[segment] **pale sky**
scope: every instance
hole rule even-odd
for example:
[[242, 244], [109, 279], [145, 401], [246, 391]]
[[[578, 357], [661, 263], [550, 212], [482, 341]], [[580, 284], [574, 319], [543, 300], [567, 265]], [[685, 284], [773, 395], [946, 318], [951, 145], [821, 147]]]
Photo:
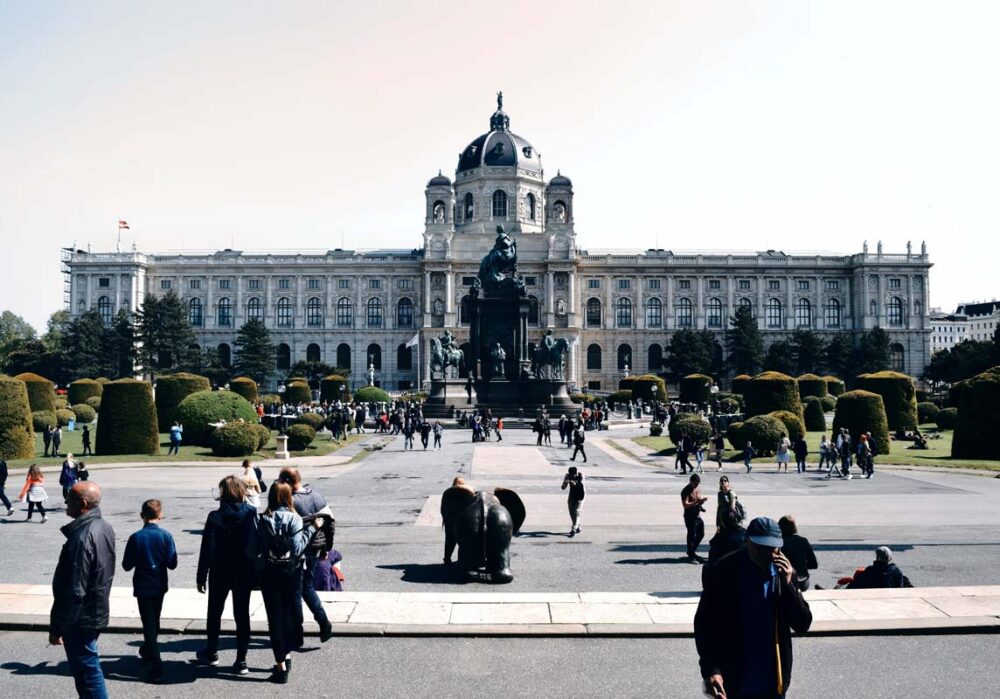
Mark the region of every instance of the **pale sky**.
[[425, 182], [439, 170], [453, 177], [459, 151], [487, 129], [497, 90], [503, 90], [512, 128], [540, 150], [548, 178], [559, 169], [574, 180], [577, 238], [582, 247], [827, 250], [849, 253], [882, 239], [887, 253], [926, 241], [932, 261], [931, 304], [952, 310], [957, 302], [997, 296], [1000, 170], [999, 5], [994, 2], [705, 2], [494, 1], [490, 2], [53, 2], [6, 0], [0, 4], [0, 236], [7, 254], [0, 281], [0, 304], [40, 327], [62, 301], [58, 248], [70, 245], [113, 251], [118, 217], [132, 225], [123, 245], [144, 251], [238, 249], [323, 249], [345, 247], [418, 247], [422, 239]]

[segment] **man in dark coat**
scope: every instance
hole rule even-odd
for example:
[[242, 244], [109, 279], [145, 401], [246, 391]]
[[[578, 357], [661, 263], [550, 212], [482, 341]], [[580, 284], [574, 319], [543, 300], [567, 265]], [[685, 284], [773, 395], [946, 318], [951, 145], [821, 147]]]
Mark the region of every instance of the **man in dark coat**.
[[913, 587], [910, 581], [893, 562], [893, 553], [887, 546], [881, 546], [876, 549], [874, 562], [860, 573], [856, 574], [852, 582], [848, 585], [848, 589], [897, 588], [906, 588]]
[[784, 697], [791, 680], [792, 658], [791, 630], [804, 634], [811, 626], [812, 615], [808, 605], [794, 584], [795, 571], [780, 550], [783, 542], [778, 523], [769, 518], [759, 516], [748, 525], [745, 548], [725, 556], [706, 570], [703, 591], [694, 621], [695, 638], [706, 695], [728, 699], [780, 699]]
[[67, 540], [62, 548], [52, 582], [54, 600], [50, 616], [49, 643], [63, 646], [72, 671], [78, 696], [103, 698], [108, 696], [97, 647], [98, 636], [108, 626], [110, 591], [115, 570], [115, 535], [112, 528], [102, 517], [100, 507], [101, 491], [96, 483], [87, 481], [75, 484], [67, 496], [67, 515], [74, 520], [61, 529]]

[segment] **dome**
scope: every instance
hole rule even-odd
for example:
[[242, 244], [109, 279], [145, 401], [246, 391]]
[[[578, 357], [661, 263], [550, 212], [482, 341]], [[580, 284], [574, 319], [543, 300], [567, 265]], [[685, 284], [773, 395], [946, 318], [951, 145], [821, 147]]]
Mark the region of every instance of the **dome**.
[[443, 175], [439, 169], [439, 173], [430, 180], [429, 180], [427, 185], [428, 187], [441, 186], [451, 186], [451, 181], [448, 177]]
[[557, 175], [550, 181], [548, 186], [568, 187], [572, 187], [572, 183], [569, 178], [561, 175], [561, 172], [557, 171]]
[[509, 117], [502, 111], [502, 92], [498, 97], [498, 108], [490, 118], [490, 131], [474, 140], [461, 152], [456, 172], [458, 173], [485, 166], [492, 167], [519, 167], [541, 173], [542, 167], [539, 153], [527, 140], [509, 131]]

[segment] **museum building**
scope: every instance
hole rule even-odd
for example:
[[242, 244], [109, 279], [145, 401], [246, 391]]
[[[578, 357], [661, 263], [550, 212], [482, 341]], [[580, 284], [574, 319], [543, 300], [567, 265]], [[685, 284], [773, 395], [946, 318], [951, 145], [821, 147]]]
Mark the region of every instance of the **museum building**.
[[[453, 180], [440, 173], [427, 182], [423, 245], [412, 250], [336, 250], [291, 254], [223, 250], [211, 254], [99, 253], [71, 249], [64, 254], [65, 299], [71, 315], [95, 308], [108, 323], [118, 309], [135, 310], [146, 294], [178, 293], [186, 306], [200, 348], [216, 347], [224, 364], [233, 362], [235, 333], [244, 322], [255, 317], [267, 323], [277, 348], [277, 376], [298, 360], [315, 360], [350, 369], [354, 384], [363, 383], [369, 363], [374, 364], [377, 384], [391, 390], [413, 388], [429, 380], [430, 340], [449, 329], [461, 343], [469, 339], [468, 296], [483, 257], [492, 248], [499, 224], [517, 241], [518, 265], [529, 297], [529, 336], [536, 342], [548, 328], [571, 343], [566, 378], [573, 389], [614, 390], [624, 373], [661, 372], [671, 334], [682, 328], [722, 333], [739, 305], [752, 309], [767, 344], [799, 328], [811, 329], [826, 337], [881, 327], [890, 334], [892, 367], [917, 376], [929, 360], [928, 272], [931, 265], [925, 248], [900, 254], [864, 251], [854, 254], [791, 254], [780, 251], [683, 253], [663, 249], [606, 252], [579, 247], [575, 234], [573, 182], [560, 173], [546, 181], [538, 149], [514, 132], [500, 98], [487, 130], [462, 149]], [[612, 240], [615, 232], [605, 230], [589, 237]], [[419, 346], [406, 347], [416, 334]]]

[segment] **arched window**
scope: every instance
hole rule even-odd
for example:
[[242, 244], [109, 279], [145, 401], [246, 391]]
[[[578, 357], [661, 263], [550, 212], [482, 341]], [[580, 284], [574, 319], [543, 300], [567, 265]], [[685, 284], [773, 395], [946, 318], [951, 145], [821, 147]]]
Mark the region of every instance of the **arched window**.
[[901, 299], [897, 297], [892, 297], [889, 302], [887, 312], [887, 319], [890, 326], [899, 326], [903, 324], [903, 305]]
[[283, 297], [278, 300], [277, 307], [277, 325], [280, 327], [290, 327], [292, 324], [292, 307], [290, 299]]
[[353, 324], [353, 309], [351, 301], [349, 298], [343, 297], [338, 300], [337, 305], [337, 325], [340, 327], [351, 327]]
[[748, 298], [744, 297], [739, 300], [739, 306], [744, 307], [749, 309], [752, 317], [756, 317], [754, 311], [753, 302]]
[[323, 324], [323, 304], [321, 299], [317, 297], [312, 297], [307, 302], [307, 325], [311, 327], [321, 327]]
[[688, 328], [692, 326], [693, 322], [693, 313], [691, 300], [687, 298], [682, 298], [677, 301], [675, 309], [675, 314], [676, 326], [682, 328]]
[[347, 343], [342, 343], [338, 345], [336, 352], [336, 360], [337, 368], [349, 371], [351, 368], [351, 348]]
[[601, 370], [602, 366], [602, 351], [600, 345], [596, 344], [592, 344], [587, 347], [586, 360], [588, 370]]
[[902, 345], [898, 343], [894, 343], [890, 345], [890, 366], [891, 370], [901, 373], [905, 371], [905, 351]]
[[202, 301], [198, 298], [192, 298], [189, 303], [189, 322], [191, 326], [199, 327], [203, 325], [203, 308]]
[[492, 215], [494, 219], [507, 219], [508, 203], [507, 193], [502, 190], [498, 190], [493, 193], [492, 200]]
[[647, 301], [646, 308], [646, 326], [650, 328], [657, 328], [662, 326], [662, 304], [659, 298], [652, 298]]
[[411, 299], [407, 298], [401, 298], [397, 304], [397, 327], [402, 328], [408, 328], [413, 326], [413, 303]]
[[532, 325], [538, 325], [540, 321], [539, 318], [539, 302], [537, 297], [533, 296], [529, 296], [528, 299], [529, 302], [527, 322]]
[[321, 361], [321, 349], [319, 345], [315, 343], [310, 343], [306, 349], [306, 362], [315, 362], [317, 363]]
[[586, 308], [586, 326], [592, 328], [596, 328], [601, 326], [602, 320], [601, 303], [599, 299], [595, 298], [591, 298], [587, 301]]
[[106, 296], [101, 296], [98, 301], [98, 312], [102, 322], [107, 326], [111, 324], [111, 322], [113, 311], [113, 304], [110, 298]]
[[707, 326], [717, 328], [722, 326], [723, 312], [723, 305], [721, 300], [717, 298], [713, 298], [708, 300], [707, 309]]
[[795, 307], [795, 321], [796, 327], [803, 328], [811, 327], [812, 323], [811, 304], [807, 299], [801, 298], [797, 300]]
[[376, 370], [382, 370], [381, 347], [377, 343], [373, 343], [368, 346], [366, 356], [367, 356], [366, 367], [367, 369], [367, 364], [372, 364]]
[[263, 317], [261, 301], [258, 297], [253, 297], [248, 300], [246, 307], [246, 320], [262, 320]]
[[766, 323], [768, 328], [781, 328], [783, 324], [782, 311], [782, 306], [780, 300], [772, 298], [767, 301], [765, 311]]
[[825, 326], [828, 328], [839, 328], [841, 324], [841, 307], [840, 302], [836, 299], [829, 299], [825, 306]]
[[628, 367], [629, 369], [633, 368], [632, 355], [632, 347], [628, 344], [620, 344], [617, 350], [617, 363], [619, 371], [624, 371]]
[[623, 328], [631, 327], [632, 323], [632, 305], [630, 300], [626, 298], [619, 298], [616, 304], [616, 327]]
[[471, 300], [469, 296], [464, 296], [460, 303], [459, 324], [467, 325], [471, 323]]
[[464, 221], [471, 221], [474, 217], [474, 198], [472, 193], [466, 193], [464, 200]]
[[231, 368], [232, 356], [230, 345], [226, 343], [218, 345], [217, 351], [220, 365], [224, 368]]
[[536, 199], [533, 193], [528, 193], [526, 197], [526, 211], [528, 220], [534, 221], [536, 217]]
[[412, 370], [412, 348], [408, 347], [404, 344], [400, 344], [397, 349], [397, 363], [396, 361], [397, 370], [404, 371]]
[[367, 327], [383, 327], [383, 310], [381, 298], [373, 297], [368, 300], [367, 305]]
[[656, 373], [663, 369], [663, 349], [661, 345], [654, 343], [648, 347], [647, 357], [648, 371], [651, 373]]
[[282, 343], [277, 346], [276, 353], [276, 368], [279, 370], [289, 370], [291, 363], [291, 354], [289, 345], [285, 343]]
[[217, 325], [221, 327], [227, 327], [232, 325], [232, 306], [229, 298], [224, 297], [218, 301], [217, 310]]

